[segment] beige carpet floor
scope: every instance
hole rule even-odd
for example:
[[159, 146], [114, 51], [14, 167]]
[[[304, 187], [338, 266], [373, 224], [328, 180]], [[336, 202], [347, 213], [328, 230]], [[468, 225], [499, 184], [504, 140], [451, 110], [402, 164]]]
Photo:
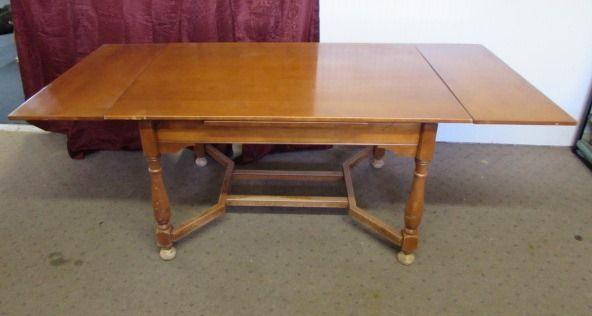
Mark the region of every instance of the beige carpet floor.
[[[344, 211], [267, 208], [231, 208], [227, 214], [178, 244], [175, 261], [161, 262], [154, 244], [148, 176], [141, 152], [99, 152], [81, 161], [70, 160], [65, 150], [65, 138], [59, 135], [1, 132], [0, 145], [0, 315], [592, 315], [592, 173], [567, 148], [439, 143], [427, 186], [425, 214], [421, 229], [421, 241], [415, 264], [406, 268], [395, 261], [395, 249], [354, 223]], [[364, 162], [353, 172], [359, 203], [378, 216], [396, 225], [402, 224], [402, 213], [412, 174], [412, 160], [388, 155], [384, 169], [374, 170]], [[193, 166], [191, 151], [163, 157], [175, 222], [191, 216], [216, 200], [222, 168], [212, 162], [202, 170]], [[339, 147], [325, 151], [289, 153], [270, 156], [255, 165], [262, 168], [336, 169], [356, 148]], [[247, 182], [233, 187], [234, 192], [301, 194], [343, 194], [342, 185], [323, 184]]]

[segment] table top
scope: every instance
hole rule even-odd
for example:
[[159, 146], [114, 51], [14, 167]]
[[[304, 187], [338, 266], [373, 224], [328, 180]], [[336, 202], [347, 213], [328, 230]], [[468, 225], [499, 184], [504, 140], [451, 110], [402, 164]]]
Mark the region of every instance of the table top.
[[481, 45], [453, 44], [350, 44], [310, 43], [173, 43], [159, 44], [104, 45], [91, 54], [28, 100], [8, 117], [23, 120], [217, 120], [347, 122], [416, 122], [435, 123], [444, 122], [502, 124], [540, 124], [567, 125], [576, 124], [573, 119]]

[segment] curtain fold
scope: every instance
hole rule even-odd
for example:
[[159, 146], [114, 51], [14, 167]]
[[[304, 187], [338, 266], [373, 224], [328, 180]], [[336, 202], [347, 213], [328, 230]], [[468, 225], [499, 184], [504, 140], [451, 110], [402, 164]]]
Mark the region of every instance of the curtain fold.
[[[12, 0], [12, 11], [19, 61], [25, 96], [31, 96], [102, 44], [111, 43], [211, 42], [248, 41], [273, 42], [313, 42], [319, 40], [318, 0], [83, 0], [54, 1]], [[68, 136], [68, 151], [72, 158], [83, 158], [85, 153], [97, 150], [118, 150], [123, 149], [136, 150], [141, 148], [136, 122], [110, 121], [87, 121], [63, 122], [33, 121], [32, 124], [49, 131], [64, 133]], [[244, 161], [254, 160], [274, 149], [269, 146], [244, 146], [243, 151]], [[284, 146], [276, 149], [281, 150], [291, 149]]]

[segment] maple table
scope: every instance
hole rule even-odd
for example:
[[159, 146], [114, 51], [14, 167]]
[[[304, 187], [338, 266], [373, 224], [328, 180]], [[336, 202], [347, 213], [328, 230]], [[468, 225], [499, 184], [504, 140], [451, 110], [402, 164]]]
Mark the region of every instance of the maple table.
[[[264, 206], [345, 208], [353, 218], [401, 248], [396, 258], [403, 264], [412, 264], [418, 243], [418, 228], [423, 212], [425, 184], [429, 165], [434, 152], [438, 123], [574, 125], [573, 119], [481, 45], [431, 44], [226, 43], [174, 43], [168, 44], [104, 45], [91, 54], [28, 100], [8, 116], [14, 120], [137, 120], [152, 185], [152, 202], [156, 224], [156, 240], [162, 259], [169, 260], [175, 257], [174, 243], [223, 214], [226, 206]], [[197, 165], [205, 166], [207, 154], [226, 168], [218, 202], [194, 218], [174, 227], [170, 223], [171, 213], [160, 162], [160, 154], [174, 152], [190, 146], [194, 146]], [[404, 214], [404, 228], [399, 231], [357, 206], [351, 176], [351, 168], [368, 156], [375, 168], [381, 167], [385, 149], [401, 156], [415, 158], [415, 172]], [[365, 145], [365, 148], [343, 163], [342, 171], [235, 170], [233, 162], [213, 147], [211, 143], [334, 145]], [[348, 195], [343, 197], [248, 195], [235, 195], [230, 192], [231, 180], [268, 179], [322, 181], [344, 181]]]

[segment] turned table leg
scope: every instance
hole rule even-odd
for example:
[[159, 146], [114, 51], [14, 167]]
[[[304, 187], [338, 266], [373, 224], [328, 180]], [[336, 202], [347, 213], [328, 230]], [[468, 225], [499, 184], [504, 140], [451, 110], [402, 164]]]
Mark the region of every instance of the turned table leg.
[[421, 222], [424, 206], [425, 188], [425, 184], [428, 172], [428, 168], [435, 148], [435, 140], [437, 124], [423, 124], [415, 160], [415, 167], [412, 188], [407, 201], [405, 212], [405, 227], [402, 231], [403, 240], [401, 246], [401, 251], [396, 255], [399, 262], [406, 265], [413, 263], [414, 259], [414, 252], [418, 245], [418, 228]]
[[145, 156], [149, 166], [148, 170], [151, 178], [151, 189], [152, 203], [156, 225], [156, 242], [158, 247], [160, 247], [160, 257], [164, 260], [170, 260], [174, 259], [176, 252], [172, 242], [172, 231], [173, 227], [170, 223], [171, 214], [168, 197], [162, 175], [162, 169], [159, 156]]
[[171, 213], [170, 209], [168, 196], [162, 174], [162, 169], [160, 161], [160, 155], [152, 123], [149, 121], [142, 121], [140, 124], [140, 133], [144, 154], [148, 164], [148, 169], [151, 180], [151, 192], [153, 211], [156, 224], [156, 230], [155, 234], [157, 246], [160, 248], [160, 257], [164, 260], [170, 260], [175, 259], [176, 251], [173, 245], [173, 241], [172, 234], [173, 228], [170, 222]]
[[383, 158], [385, 154], [385, 149], [374, 145], [373, 150], [373, 157], [371, 163], [372, 167], [376, 169], [380, 169], [384, 166], [384, 162]]
[[405, 227], [402, 232], [403, 240], [401, 248], [401, 252], [398, 253], [398, 260], [402, 263], [407, 265], [412, 263], [414, 259], [413, 253], [417, 247], [418, 243], [418, 230], [421, 220], [423, 211], [425, 191], [425, 184], [429, 162], [430, 161], [416, 160], [412, 189], [408, 199], [405, 211]]

